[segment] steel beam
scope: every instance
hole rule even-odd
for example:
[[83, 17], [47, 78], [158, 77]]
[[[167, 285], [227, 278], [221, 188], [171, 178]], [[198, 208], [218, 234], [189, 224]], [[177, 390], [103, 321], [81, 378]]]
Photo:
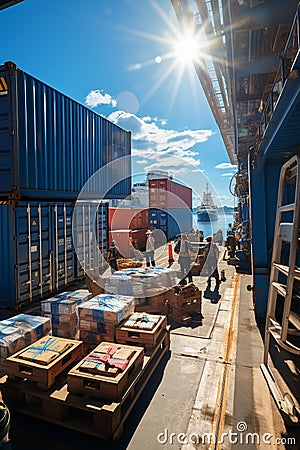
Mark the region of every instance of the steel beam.
[[278, 68], [279, 60], [279, 54], [275, 53], [264, 57], [259, 58], [254, 61], [239, 65], [237, 61], [235, 68], [236, 77], [244, 77], [249, 75], [276, 72]]
[[234, 31], [241, 29], [244, 30], [250, 30], [263, 28], [281, 23], [287, 22], [292, 20], [295, 14], [299, 0], [268, 0], [263, 3], [252, 8], [240, 6], [235, 9], [232, 6], [232, 24]]
[[23, 1], [25, 0], [0, 0], [0, 10], [2, 10], [14, 5]]

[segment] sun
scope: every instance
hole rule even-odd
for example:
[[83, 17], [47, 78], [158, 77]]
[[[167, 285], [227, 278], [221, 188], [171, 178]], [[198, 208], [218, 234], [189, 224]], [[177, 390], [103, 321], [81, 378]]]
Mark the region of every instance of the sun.
[[193, 62], [199, 58], [200, 46], [198, 37], [193, 35], [184, 35], [179, 37], [174, 44], [174, 55], [180, 63], [186, 64], [192, 62]]

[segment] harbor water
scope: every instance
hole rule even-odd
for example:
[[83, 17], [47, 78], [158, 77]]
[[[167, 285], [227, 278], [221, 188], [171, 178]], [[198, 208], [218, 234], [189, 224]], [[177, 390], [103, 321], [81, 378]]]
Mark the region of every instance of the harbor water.
[[211, 236], [216, 232], [219, 230], [222, 230], [224, 238], [226, 237], [226, 231], [229, 223], [233, 223], [234, 219], [233, 214], [229, 213], [223, 214], [219, 214], [218, 220], [214, 221], [201, 221], [197, 220], [197, 216], [195, 213], [193, 216], [193, 226], [196, 231], [198, 229], [203, 231], [204, 235], [204, 237]]

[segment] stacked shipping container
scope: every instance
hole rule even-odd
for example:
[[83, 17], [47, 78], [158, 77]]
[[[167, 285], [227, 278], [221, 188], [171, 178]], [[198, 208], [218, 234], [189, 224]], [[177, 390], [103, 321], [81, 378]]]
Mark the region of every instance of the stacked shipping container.
[[[7, 89], [1, 91], [0, 102], [0, 195], [14, 197], [26, 196], [38, 199], [75, 200], [87, 180], [101, 167], [121, 157], [131, 155], [131, 134], [115, 125], [82, 105], [20, 70], [12, 63], [5, 63], [0, 69], [1, 82]], [[130, 163], [129, 159], [120, 166], [119, 179], [123, 180], [109, 194], [109, 198], [124, 198], [129, 195], [131, 190]]]
[[[84, 275], [83, 271], [75, 253], [72, 237], [72, 221], [74, 207], [72, 203], [36, 202], [22, 202], [17, 206], [6, 204], [0, 205], [0, 239], [1, 245], [0, 268], [0, 307], [17, 307], [32, 301], [36, 301], [62, 289]], [[108, 204], [104, 203], [99, 206], [96, 218], [97, 223], [99, 251], [107, 253], [108, 234], [107, 219]], [[90, 257], [89, 241], [86, 237], [79, 246], [79, 250]]]
[[169, 179], [163, 178], [165, 179], [153, 179], [149, 180], [149, 207], [150, 205], [149, 219], [150, 225], [162, 231], [165, 235], [167, 240], [171, 240], [178, 234], [189, 230], [193, 227], [192, 204], [192, 189], [175, 182]]
[[110, 230], [125, 229], [129, 229], [133, 230], [138, 229], [144, 229], [149, 227], [149, 208], [144, 209], [132, 208], [119, 208], [109, 208], [109, 226]]
[[149, 207], [159, 209], [182, 209], [187, 208], [192, 209], [192, 189], [176, 182], [170, 179], [165, 178], [163, 179], [149, 179]]
[[[0, 237], [1, 241], [0, 264], [0, 307], [15, 307], [46, 296], [75, 281], [83, 272], [77, 260], [72, 241], [72, 226], [74, 203], [80, 191], [88, 179], [101, 167], [124, 156], [130, 156], [131, 148], [131, 140], [130, 133], [109, 122], [104, 118], [38, 80], [18, 69], [12, 62], [0, 66], [1, 93], [0, 98]], [[129, 195], [131, 187], [130, 166], [130, 159], [128, 158], [118, 165], [118, 178], [120, 182], [107, 192], [99, 191], [100, 182], [94, 184], [94, 195], [98, 198], [123, 198]], [[101, 204], [96, 212], [97, 236], [100, 250], [106, 253], [108, 242], [108, 206]], [[90, 239], [89, 230], [87, 235], [83, 234], [76, 243], [83, 255], [88, 255], [90, 263], [95, 261], [96, 256], [88, 254]], [[82, 220], [86, 215], [87, 207], [82, 212]]]
[[138, 208], [124, 208], [120, 207], [118, 208], [109, 208], [109, 220], [110, 242], [115, 239], [120, 250], [121, 254], [129, 258], [132, 254], [132, 250], [130, 244], [131, 240], [138, 249], [143, 250], [145, 249], [146, 237], [146, 232], [149, 227], [149, 208], [142, 209]]

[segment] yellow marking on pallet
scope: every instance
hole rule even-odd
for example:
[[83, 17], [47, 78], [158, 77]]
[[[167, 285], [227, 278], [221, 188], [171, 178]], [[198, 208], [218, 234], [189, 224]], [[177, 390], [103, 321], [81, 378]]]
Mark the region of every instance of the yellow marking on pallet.
[[224, 363], [223, 364], [221, 376], [219, 380], [215, 411], [214, 414], [212, 428], [212, 432], [215, 437], [215, 443], [208, 448], [211, 450], [221, 450], [221, 445], [220, 438], [222, 435], [224, 428], [226, 412], [226, 405], [229, 375], [231, 367], [230, 365], [231, 361], [232, 352], [236, 343], [237, 335], [234, 325], [238, 310], [239, 299], [240, 277], [237, 273], [235, 275], [233, 283], [234, 287], [229, 327], [226, 332], [225, 341]]

